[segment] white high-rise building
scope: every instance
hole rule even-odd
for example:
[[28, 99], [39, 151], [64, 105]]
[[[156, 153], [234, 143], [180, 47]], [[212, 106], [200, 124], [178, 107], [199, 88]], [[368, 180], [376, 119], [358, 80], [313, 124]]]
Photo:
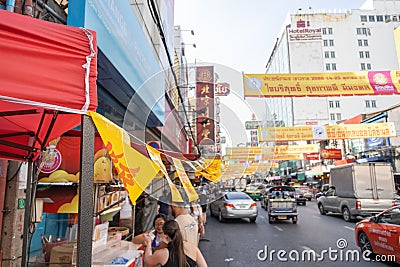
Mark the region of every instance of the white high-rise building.
[[[392, 70], [399, 69], [394, 36], [394, 29], [400, 25], [400, 0], [367, 0], [360, 9], [344, 10], [311, 10], [289, 13], [266, 66], [266, 73], [310, 73], [333, 72], [350, 72], [376, 70]], [[312, 98], [300, 97], [301, 98], [268, 99], [270, 109], [276, 114], [278, 119], [285, 121], [286, 126], [297, 125], [315, 124], [324, 125], [351, 118], [361, 113], [369, 113], [389, 107], [400, 102], [400, 95], [385, 96], [329, 97]]]

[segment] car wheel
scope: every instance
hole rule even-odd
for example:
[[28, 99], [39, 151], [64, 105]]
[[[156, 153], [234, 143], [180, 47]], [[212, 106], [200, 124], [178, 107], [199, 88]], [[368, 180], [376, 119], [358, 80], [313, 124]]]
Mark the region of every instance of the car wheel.
[[364, 256], [371, 257], [373, 254], [373, 252], [371, 243], [369, 239], [365, 233], [364, 232], [360, 232], [358, 236], [358, 242], [362, 252], [368, 251], [372, 252], [368, 255], [366, 255]]
[[343, 207], [342, 212], [343, 218], [346, 222], [350, 222], [352, 220], [350, 212], [348, 208], [347, 207]]
[[305, 206], [306, 206], [307, 202], [306, 201], [302, 204]]
[[220, 209], [218, 216], [219, 223], [220, 222], [224, 222], [224, 219], [222, 215], [222, 211]]
[[255, 223], [256, 221], [256, 217], [254, 218], [249, 218], [250, 222], [251, 223]]
[[321, 215], [326, 215], [326, 210], [325, 212], [324, 208], [322, 204], [318, 204], [319, 211]]
[[292, 222], [293, 224], [297, 224], [297, 216], [296, 216], [292, 218]]

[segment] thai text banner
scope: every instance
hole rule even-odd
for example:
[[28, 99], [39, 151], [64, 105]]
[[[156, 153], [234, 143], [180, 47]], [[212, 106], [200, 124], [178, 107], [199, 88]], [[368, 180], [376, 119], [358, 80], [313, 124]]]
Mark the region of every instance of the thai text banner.
[[332, 140], [355, 139], [386, 137], [392, 137], [396, 136], [396, 132], [394, 123], [391, 122], [387, 123], [357, 124], [350, 124], [327, 126], [316, 126], [318, 125], [308, 126], [282, 127], [265, 127], [259, 129], [259, 139], [261, 142], [280, 141], [290, 141], [313, 140]]
[[302, 97], [306, 96], [311, 97], [341, 96], [366, 95], [384, 95], [399, 94], [400, 88], [400, 70], [394, 70], [390, 71], [349, 72], [321, 73], [299, 74], [243, 74], [244, 92], [245, 97]]

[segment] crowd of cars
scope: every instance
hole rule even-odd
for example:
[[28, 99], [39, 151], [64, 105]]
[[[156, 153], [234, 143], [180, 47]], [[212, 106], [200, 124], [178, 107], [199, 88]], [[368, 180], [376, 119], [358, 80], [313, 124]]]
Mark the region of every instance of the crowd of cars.
[[[305, 204], [314, 197], [317, 199], [327, 193], [327, 188], [314, 196], [311, 191], [303, 187], [281, 186], [277, 186], [261, 184], [250, 184], [242, 191], [237, 191], [233, 188], [227, 191], [222, 191], [210, 205], [210, 211], [212, 216], [216, 216], [221, 223], [229, 219], [248, 218], [252, 224], [256, 221], [258, 214], [258, 209], [256, 201], [260, 201], [262, 207], [267, 211], [269, 224], [282, 220], [292, 220], [293, 224], [297, 224], [298, 216], [297, 204]], [[400, 204], [382, 212], [376, 215], [362, 220], [356, 223], [355, 232], [355, 237], [356, 243], [364, 253], [369, 250], [365, 255], [369, 256], [380, 255], [395, 257], [393, 260], [400, 264]]]

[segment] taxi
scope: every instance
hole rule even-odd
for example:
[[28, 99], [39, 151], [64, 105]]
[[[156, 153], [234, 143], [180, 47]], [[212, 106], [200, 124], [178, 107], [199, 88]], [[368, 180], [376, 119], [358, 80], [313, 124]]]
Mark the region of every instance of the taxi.
[[250, 196], [253, 200], [261, 200], [261, 192], [257, 185], [250, 185], [246, 187], [246, 188], [243, 192]]
[[[380, 259], [385, 258], [387, 262], [391, 262], [395, 261], [400, 264], [400, 241], [399, 237], [400, 231], [400, 205], [388, 209], [374, 216], [357, 223], [355, 229], [355, 237], [357, 246], [359, 246], [365, 255], [371, 254], [371, 256], [376, 254], [385, 256]], [[367, 250], [372, 253], [366, 252]]]

